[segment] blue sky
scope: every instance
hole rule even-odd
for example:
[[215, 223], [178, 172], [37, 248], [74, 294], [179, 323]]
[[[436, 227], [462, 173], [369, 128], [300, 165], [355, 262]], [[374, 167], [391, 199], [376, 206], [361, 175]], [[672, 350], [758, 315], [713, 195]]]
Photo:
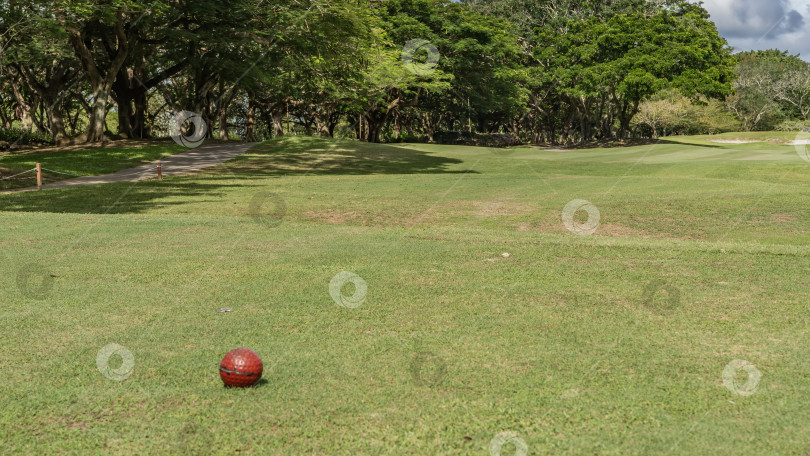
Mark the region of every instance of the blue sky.
[[810, 0], [703, 0], [704, 6], [709, 12], [713, 21], [717, 24], [719, 33], [737, 50], [770, 49], [774, 48], [788, 51], [792, 54], [799, 54], [805, 60], [810, 61]]

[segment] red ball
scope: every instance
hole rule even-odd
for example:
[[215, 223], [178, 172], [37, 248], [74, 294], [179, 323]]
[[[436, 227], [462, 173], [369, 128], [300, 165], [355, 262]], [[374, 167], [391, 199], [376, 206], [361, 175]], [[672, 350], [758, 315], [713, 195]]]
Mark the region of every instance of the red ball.
[[228, 352], [220, 363], [219, 370], [221, 378], [226, 385], [236, 387], [247, 387], [252, 386], [258, 382], [261, 378], [263, 370], [263, 366], [261, 358], [253, 351], [247, 348], [238, 348]]

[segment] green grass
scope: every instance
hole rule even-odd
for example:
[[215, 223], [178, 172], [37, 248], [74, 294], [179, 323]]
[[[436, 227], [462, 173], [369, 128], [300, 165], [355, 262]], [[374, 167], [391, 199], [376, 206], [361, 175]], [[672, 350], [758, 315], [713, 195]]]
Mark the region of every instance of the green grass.
[[[559, 152], [522, 147], [508, 151], [433, 145], [376, 145], [295, 137], [262, 144], [238, 159], [199, 175], [146, 182], [1, 195], [4, 306], [0, 314], [0, 441], [12, 453], [306, 454], [489, 455], [490, 441], [501, 431], [514, 431], [526, 442], [530, 454], [806, 454], [809, 386], [807, 275], [810, 264], [810, 164], [801, 160], [793, 147], [776, 143], [720, 144], [703, 137], [678, 137], [647, 146]], [[216, 366], [228, 349], [250, 346], [265, 359], [264, 382], [251, 390], [223, 389]], [[602, 223], [591, 237], [569, 233], [559, 218], [564, 205], [574, 199], [587, 199], [599, 209]], [[757, 392], [744, 398], [723, 387], [722, 369], [735, 358], [750, 361], [763, 374]], [[368, 284], [366, 302], [354, 309], [339, 306], [330, 298], [329, 281], [340, 271], [354, 271]], [[96, 367], [97, 351], [113, 342], [130, 349], [136, 364], [123, 383], [104, 377]], [[16, 279], [35, 264], [53, 286], [42, 301], [23, 295]], [[663, 293], [645, 302], [644, 289], [657, 281], [679, 291], [680, 300], [667, 308]], [[501, 455], [515, 453], [507, 443]]]
[[[96, 175], [111, 173], [143, 164], [183, 151], [187, 149], [171, 141], [162, 142], [134, 143], [93, 148], [71, 147], [38, 152], [20, 153], [0, 153], [0, 177], [7, 177], [34, 168], [37, 162], [43, 167], [43, 182], [47, 183], [77, 176]], [[20, 188], [36, 185], [35, 174], [31, 173], [11, 180], [0, 180], [0, 189]]]

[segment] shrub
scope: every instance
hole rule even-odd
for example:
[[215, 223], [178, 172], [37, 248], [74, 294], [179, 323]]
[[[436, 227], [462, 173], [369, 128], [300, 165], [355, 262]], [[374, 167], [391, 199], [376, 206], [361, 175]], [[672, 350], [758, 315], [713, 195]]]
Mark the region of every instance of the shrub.
[[810, 121], [794, 120], [788, 120], [783, 122], [776, 126], [777, 131], [785, 131], [790, 132], [799, 131], [810, 132]]
[[12, 144], [22, 145], [45, 144], [51, 144], [52, 140], [51, 135], [47, 133], [38, 131], [26, 131], [19, 128], [12, 128], [10, 129], [0, 129], [0, 140]]
[[713, 134], [740, 130], [742, 125], [725, 107], [721, 101], [710, 99], [702, 99], [694, 100], [681, 95], [677, 90], [669, 89], [660, 92], [641, 104], [639, 112], [633, 120], [632, 124], [636, 132], [647, 137], [654, 137], [681, 134], [689, 135], [700, 134]]

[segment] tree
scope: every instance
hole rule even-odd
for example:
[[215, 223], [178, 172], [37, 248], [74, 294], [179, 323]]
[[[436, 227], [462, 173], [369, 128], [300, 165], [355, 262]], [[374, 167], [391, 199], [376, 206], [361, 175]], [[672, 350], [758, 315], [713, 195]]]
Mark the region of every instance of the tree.
[[637, 125], [648, 127], [651, 131], [651, 137], [656, 138], [661, 134], [665, 136], [667, 133], [677, 129], [685, 123], [690, 110], [690, 106], [689, 99], [681, 95], [678, 91], [670, 89], [659, 93], [648, 101], [642, 103], [635, 121]]
[[[529, 141], [571, 142], [623, 138], [650, 126], [658, 134], [654, 104], [644, 104], [663, 89], [677, 90], [692, 101], [726, 97], [732, 88], [734, 61], [702, 6], [674, 0], [472, 0], [462, 3], [445, 0], [398, 0], [359, 2], [352, 0], [303, 0], [292, 2], [193, 0], [166, 1], [102, 0], [61, 2], [8, 0], [0, 3], [0, 87], [0, 121], [6, 125], [19, 118], [24, 127], [50, 131], [57, 142], [66, 140], [66, 122], [72, 132], [84, 125], [86, 142], [102, 141], [108, 133], [121, 138], [144, 138], [165, 131], [171, 112], [194, 111], [208, 123], [210, 135], [226, 141], [234, 128], [247, 138], [258, 139], [269, 129], [277, 137], [290, 130], [331, 137], [337, 131], [354, 131], [357, 138], [374, 142], [409, 134], [435, 139], [438, 132], [475, 138], [492, 133], [507, 134]], [[787, 116], [806, 117], [809, 113], [805, 66], [791, 65], [770, 99]], [[437, 59], [428, 71], [417, 71], [418, 64], [435, 45]], [[739, 84], [740, 107], [751, 106], [750, 91]], [[405, 43], [419, 43], [420, 51], [409, 57]], [[118, 113], [106, 127], [108, 110]], [[402, 61], [405, 57], [417, 60], [417, 67]], [[632, 121], [644, 109], [642, 123]]]
[[56, 21], [68, 35], [68, 41], [72, 47], [87, 76], [92, 94], [92, 102], [85, 140], [90, 143], [105, 140], [104, 125], [112, 88], [120, 69], [129, 55], [131, 43], [137, 34], [140, 20], [152, 12], [146, 8], [162, 9], [164, 5], [154, 2], [148, 4], [125, 0], [114, 0], [109, 2], [105, 1], [55, 3], [52, 10]]
[[55, 143], [60, 144], [66, 139], [65, 128], [60, 104], [63, 100], [63, 92], [76, 83], [81, 76], [79, 63], [73, 56], [71, 50], [66, 44], [67, 34], [53, 23], [53, 16], [40, 17], [38, 21], [31, 19], [33, 13], [41, 10], [43, 6], [30, 3], [7, 2], [0, 6], [4, 24], [12, 24], [16, 29], [6, 28], [3, 58], [11, 79], [10, 84], [19, 108], [23, 129], [29, 130], [35, 120], [33, 114], [38, 107], [44, 110], [47, 119], [41, 126], [43, 130], [50, 131]]
[[738, 63], [735, 70], [737, 79], [734, 85], [735, 94], [728, 102], [728, 108], [740, 118], [746, 131], [770, 127], [776, 122], [790, 116], [790, 111], [795, 110], [805, 118], [810, 110], [807, 104], [810, 99], [807, 84], [808, 65], [795, 56], [790, 56], [786, 52], [774, 50], [744, 52], [736, 55]]
[[778, 101], [782, 102], [785, 112], [792, 117], [801, 117], [801, 119], [806, 121], [810, 115], [810, 64], [801, 60], [796, 56], [788, 56], [784, 72], [778, 80], [774, 81], [776, 97]]

